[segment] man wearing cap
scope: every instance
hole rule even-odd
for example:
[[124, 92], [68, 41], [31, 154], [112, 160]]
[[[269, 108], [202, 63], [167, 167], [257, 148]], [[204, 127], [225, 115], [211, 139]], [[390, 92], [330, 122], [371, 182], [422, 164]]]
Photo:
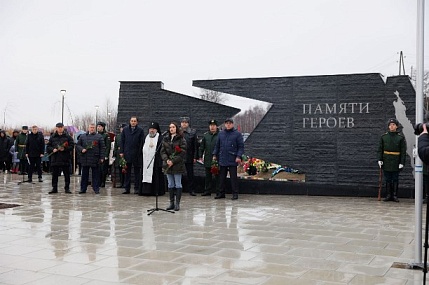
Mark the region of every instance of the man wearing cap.
[[38, 181], [43, 182], [42, 178], [41, 159], [44, 154], [44, 149], [45, 147], [43, 134], [39, 131], [37, 125], [32, 125], [32, 131], [28, 134], [27, 139], [25, 151], [26, 151], [26, 157], [30, 163], [28, 173], [28, 182], [32, 182], [32, 175], [35, 169], [38, 175]]
[[15, 152], [17, 152], [17, 158], [20, 160], [19, 165], [19, 174], [23, 175], [27, 174], [28, 167], [28, 163], [26, 158], [25, 155], [25, 150], [27, 139], [28, 130], [28, 126], [22, 126], [22, 130], [21, 131], [17, 137], [14, 143], [15, 145]]
[[214, 189], [216, 193], [219, 192], [219, 174], [216, 167], [212, 168], [213, 158], [212, 154], [218, 137], [219, 132], [218, 128], [218, 124], [216, 120], [213, 119], [208, 122], [209, 126], [209, 131], [205, 132], [202, 139], [199, 149], [198, 155], [199, 159], [203, 159], [205, 170], [205, 187], [202, 196], [210, 196]]
[[198, 154], [197, 145], [197, 130], [190, 127], [190, 117], [180, 117], [181, 124], [181, 128], [184, 137], [186, 141], [187, 147], [185, 165], [187, 174], [186, 178], [187, 182], [186, 184], [189, 192], [191, 196], [196, 196], [195, 192], [194, 179], [194, 163], [196, 162]]
[[162, 159], [160, 153], [160, 149], [162, 142], [163, 137], [161, 134], [160, 125], [156, 122], [151, 122], [149, 125], [149, 130], [148, 134], [145, 139], [143, 147], [143, 168], [142, 173], [143, 173], [141, 190], [139, 192], [139, 196], [148, 195], [165, 195], [164, 182], [164, 177], [162, 171]]
[[119, 172], [120, 186], [119, 188], [124, 188], [124, 178], [125, 176], [123, 172], [122, 174], [122, 167], [121, 167], [119, 162], [121, 157], [120, 158], [121, 142], [121, 134], [126, 124], [125, 125], [124, 123], [119, 125], [119, 133], [115, 136], [114, 141], [114, 153], [115, 159], [114, 164], [115, 166], [114, 171], [115, 175], [114, 187], [116, 187], [116, 169]]
[[213, 160], [217, 160], [219, 165], [219, 182], [220, 186], [215, 199], [221, 199], [225, 198], [225, 184], [228, 171], [230, 175], [232, 193], [232, 200], [238, 199], [238, 186], [237, 167], [240, 162], [241, 164], [241, 158], [244, 153], [244, 143], [242, 134], [234, 128], [234, 122], [232, 118], [228, 118], [224, 121], [225, 129], [220, 132], [213, 152]]
[[127, 170], [125, 174], [125, 191], [121, 194], [130, 194], [131, 182], [131, 172], [134, 168], [134, 194], [138, 194], [139, 192], [141, 181], [142, 151], [144, 140], [145, 139], [143, 130], [138, 124], [138, 119], [135, 115], [130, 118], [130, 124], [124, 128], [121, 134], [121, 144], [120, 157], [125, 159], [126, 161]]
[[52, 191], [49, 192], [49, 194], [53, 194], [58, 193], [58, 178], [62, 171], [63, 172], [65, 181], [65, 193], [71, 194], [70, 187], [70, 166], [71, 152], [75, 145], [72, 137], [66, 132], [65, 132], [63, 123], [57, 123], [55, 131], [50, 138], [47, 147], [47, 152], [49, 156], [52, 169]]
[[103, 137], [105, 149], [105, 153], [101, 155], [103, 158], [103, 162], [100, 166], [100, 180], [99, 178], [100, 183], [100, 187], [105, 187], [105, 182], [107, 177], [109, 164], [109, 156], [111, 147], [111, 143], [110, 138], [108, 134], [105, 129], [106, 125], [106, 123], [102, 122], [98, 122], [97, 125], [97, 133], [101, 135]]
[[392, 201], [399, 202], [397, 197], [398, 191], [399, 173], [404, 167], [406, 155], [406, 144], [405, 137], [397, 131], [399, 124], [399, 122], [394, 118], [388, 120], [388, 132], [387, 132], [381, 136], [378, 149], [378, 161], [379, 167], [383, 169], [386, 191], [387, 195], [383, 201]]

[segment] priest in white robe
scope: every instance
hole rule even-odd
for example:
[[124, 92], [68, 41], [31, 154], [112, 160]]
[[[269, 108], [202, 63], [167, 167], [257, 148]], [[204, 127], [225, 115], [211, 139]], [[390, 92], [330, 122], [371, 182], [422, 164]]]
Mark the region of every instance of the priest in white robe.
[[149, 127], [149, 131], [145, 139], [143, 147], [143, 160], [142, 183], [142, 187], [139, 195], [144, 196], [164, 195], [165, 193], [164, 175], [162, 171], [162, 160], [160, 154], [160, 146], [163, 138], [160, 129], [158, 122], [150, 122]]

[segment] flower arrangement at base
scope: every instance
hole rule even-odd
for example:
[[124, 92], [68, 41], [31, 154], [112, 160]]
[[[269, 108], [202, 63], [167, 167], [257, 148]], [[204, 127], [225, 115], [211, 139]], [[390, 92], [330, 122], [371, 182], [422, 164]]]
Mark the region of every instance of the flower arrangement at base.
[[219, 165], [217, 160], [212, 160], [210, 172], [215, 175], [218, 175], [219, 173]]
[[121, 172], [124, 174], [128, 173], [127, 172], [127, 162], [124, 157], [121, 157], [119, 161], [119, 165], [121, 168]]
[[[61, 149], [65, 149], [69, 146], [68, 141], [65, 141], [64, 143], [57, 145], [58, 146], [54, 148], [58, 150]], [[55, 153], [56, 152], [52, 152], [46, 157], [49, 157]]]
[[247, 161], [244, 163], [243, 170], [249, 174], [247, 175], [255, 175], [257, 174], [256, 159], [254, 158], [249, 157]]
[[285, 166], [278, 166], [274, 171], [271, 176], [272, 177], [273, 177], [280, 172], [284, 171], [285, 172], [297, 174], [301, 174], [302, 172], [300, 170]]

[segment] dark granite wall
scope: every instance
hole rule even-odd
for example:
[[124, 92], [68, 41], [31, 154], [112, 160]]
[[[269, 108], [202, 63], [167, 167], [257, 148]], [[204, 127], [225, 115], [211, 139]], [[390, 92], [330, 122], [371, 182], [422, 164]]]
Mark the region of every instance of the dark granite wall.
[[[388, 77], [385, 82], [380, 74], [357, 74], [318, 76], [201, 80], [194, 81], [193, 86], [269, 102], [274, 104], [247, 140], [245, 144], [245, 154], [301, 170], [306, 173], [306, 183], [265, 183], [260, 186], [251, 187], [248, 181], [240, 183], [240, 191], [251, 193], [287, 193], [291, 192], [299, 194], [361, 196], [376, 195], [378, 186], [379, 171], [376, 154], [380, 136], [387, 131], [387, 120], [392, 117], [400, 118], [402, 113], [402, 121], [408, 144], [414, 145], [415, 137], [410, 133], [411, 123], [415, 121], [415, 92], [407, 76]], [[118, 122], [128, 122], [131, 115], [137, 115], [146, 132], [149, 120], [159, 121], [163, 132], [172, 120], [178, 121], [180, 116], [190, 116], [191, 126], [197, 129], [199, 136], [208, 129], [207, 121], [213, 117], [221, 122], [226, 118], [233, 116], [240, 110], [195, 98], [163, 89], [162, 82], [121, 82], [119, 95]], [[400, 176], [400, 196], [409, 197], [413, 195], [414, 183], [412, 161], [408, 155], [406, 165]], [[196, 167], [198, 176], [202, 174], [201, 167]]]
[[[194, 86], [269, 102], [273, 104], [269, 111], [247, 140], [245, 146], [245, 154], [295, 168], [306, 172], [306, 182], [313, 185], [337, 188], [347, 191], [348, 186], [372, 189], [378, 186], [379, 171], [376, 152], [381, 134], [387, 131], [387, 119], [396, 115], [393, 103], [398, 98], [393, 92], [398, 91], [400, 97], [404, 102], [408, 119], [413, 123], [415, 119], [415, 92], [407, 76], [388, 77], [386, 84], [380, 74], [350, 74], [344, 75], [236, 79], [204, 80], [193, 81]], [[414, 180], [409, 156], [401, 175], [401, 187], [414, 188]], [[408, 140], [414, 145], [414, 137]]]
[[149, 121], [155, 121], [159, 123], [162, 131], [165, 131], [172, 120], [180, 123], [179, 119], [183, 116], [188, 116], [191, 120], [191, 127], [197, 128], [199, 136], [208, 130], [208, 121], [213, 118], [221, 122], [228, 117], [232, 117], [241, 110], [234, 108], [206, 101], [170, 91], [164, 90], [162, 82], [134, 82], [122, 81], [120, 84], [118, 114], [118, 123], [129, 123], [130, 116], [135, 115], [139, 117], [140, 125], [144, 128], [147, 135]]

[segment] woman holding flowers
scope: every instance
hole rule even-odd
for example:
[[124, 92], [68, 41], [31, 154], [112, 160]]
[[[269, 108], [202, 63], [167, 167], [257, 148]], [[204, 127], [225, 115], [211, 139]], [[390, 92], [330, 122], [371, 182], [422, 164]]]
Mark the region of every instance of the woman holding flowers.
[[[181, 182], [182, 176], [185, 172], [186, 146], [186, 142], [180, 129], [177, 122], [171, 122], [169, 125], [169, 133], [163, 138], [161, 149], [161, 157], [163, 161], [163, 168], [168, 180], [168, 188], [170, 199], [170, 204], [167, 210], [171, 210], [180, 211], [180, 202], [182, 194], [182, 184]], [[175, 188], [176, 194], [174, 191]]]

